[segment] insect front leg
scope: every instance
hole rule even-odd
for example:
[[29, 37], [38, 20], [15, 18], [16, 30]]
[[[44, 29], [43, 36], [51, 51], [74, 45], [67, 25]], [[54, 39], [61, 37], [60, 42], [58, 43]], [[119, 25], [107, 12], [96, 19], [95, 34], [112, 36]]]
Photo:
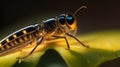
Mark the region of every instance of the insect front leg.
[[54, 36], [52, 37], [59, 38], [64, 38], [66, 42], [68, 51], [70, 48], [67, 38], [64, 36]]
[[27, 55], [23, 57], [18, 58], [18, 59], [22, 59], [26, 58], [32, 54], [38, 46], [40, 43], [41, 45], [42, 40], [43, 42], [43, 37], [39, 37], [37, 41], [37, 43], [33, 49], [31, 50], [33, 51], [29, 51], [31, 52]]
[[87, 48], [89, 48], [89, 46], [88, 46], [83, 43], [73, 35], [68, 33], [65, 34], [73, 38], [78, 41], [81, 45]]

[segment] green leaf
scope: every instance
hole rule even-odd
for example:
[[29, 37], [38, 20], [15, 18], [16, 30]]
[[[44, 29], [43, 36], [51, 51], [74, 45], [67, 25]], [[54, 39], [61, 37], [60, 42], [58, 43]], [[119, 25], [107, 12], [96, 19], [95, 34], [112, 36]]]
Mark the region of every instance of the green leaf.
[[47, 47], [41, 44], [41, 46], [37, 47], [40, 49], [36, 49], [36, 50], [33, 54], [28, 57], [24, 59], [17, 59], [20, 57], [24, 57], [25, 56], [33, 49], [35, 42], [32, 44], [34, 45], [30, 44], [29, 45], [25, 47], [21, 47], [24, 49], [20, 50], [21, 49], [14, 50], [11, 52], [7, 54], [8, 53], [4, 54], [6, 55], [0, 56], [0, 67], [35, 67], [39, 61], [39, 60], [44, 53], [47, 48], [44, 47]]
[[80, 37], [79, 35], [79, 39], [83, 41], [85, 43], [83, 44], [89, 45], [90, 48], [86, 48], [82, 46], [78, 43], [73, 40], [71, 40], [71, 49], [69, 50], [65, 50], [64, 48], [60, 47], [56, 47], [55, 50], [58, 51], [58, 52], [64, 59], [69, 66], [70, 67], [97, 67], [104, 62], [110, 60], [120, 57], [120, 31], [106, 31], [108, 32], [103, 31], [101, 32], [92, 33], [85, 35], [84, 35]]
[[[104, 62], [120, 57], [120, 31], [100, 31], [102, 32], [89, 33], [84, 35], [78, 36], [77, 36], [79, 40], [81, 40], [84, 44], [89, 45], [90, 48], [83, 47], [82, 45], [81, 45], [75, 40], [73, 38], [67, 37], [68, 40], [70, 45], [70, 50], [66, 50], [67, 46], [64, 39], [57, 40], [56, 42], [50, 42], [46, 44], [41, 44], [32, 55], [25, 59], [19, 60], [18, 61], [17, 57], [24, 56], [24, 53], [26, 56], [26, 53], [22, 51], [18, 51], [14, 53], [9, 54], [2, 56], [0, 56], [0, 67], [12, 67], [10, 66], [17, 67], [35, 67], [40, 60], [41, 56], [44, 54], [47, 49], [51, 49], [55, 50], [61, 55], [68, 65], [70, 67], [97, 67]], [[27, 50], [26, 52], [29, 53], [33, 47], [32, 48]]]

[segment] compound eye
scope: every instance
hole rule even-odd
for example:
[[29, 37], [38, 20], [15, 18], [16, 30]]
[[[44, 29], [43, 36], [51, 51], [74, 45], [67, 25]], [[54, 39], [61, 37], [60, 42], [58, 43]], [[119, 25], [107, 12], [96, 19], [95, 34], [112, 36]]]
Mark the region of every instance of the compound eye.
[[72, 25], [74, 23], [74, 19], [72, 15], [68, 15], [67, 17], [67, 21], [69, 25]]
[[59, 22], [63, 25], [65, 24], [66, 19], [64, 18], [67, 18], [63, 15], [62, 15], [57, 18], [59, 18]]

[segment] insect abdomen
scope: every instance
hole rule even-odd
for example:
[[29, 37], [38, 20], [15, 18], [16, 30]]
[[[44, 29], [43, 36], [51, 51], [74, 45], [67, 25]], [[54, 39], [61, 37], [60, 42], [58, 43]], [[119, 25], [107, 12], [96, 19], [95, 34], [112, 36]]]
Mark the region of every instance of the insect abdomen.
[[23, 28], [20, 30], [10, 35], [2, 40], [1, 39], [0, 46], [0, 53], [4, 52], [5, 51], [9, 50], [13, 48], [21, 45], [32, 39], [34, 38], [32, 37], [35, 37], [37, 33], [36, 30], [37, 27], [34, 25], [35, 26], [30, 26]]

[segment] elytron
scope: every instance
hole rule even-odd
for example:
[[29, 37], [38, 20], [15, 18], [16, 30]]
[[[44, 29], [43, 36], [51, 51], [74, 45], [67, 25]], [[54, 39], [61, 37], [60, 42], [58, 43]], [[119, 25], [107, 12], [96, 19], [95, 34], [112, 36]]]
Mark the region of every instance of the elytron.
[[71, 37], [78, 41], [81, 45], [88, 48], [88, 47], [89, 46], [85, 45], [73, 35], [68, 32], [71, 31], [71, 30], [75, 32], [76, 32], [77, 28], [77, 24], [75, 16], [77, 12], [83, 8], [86, 8], [86, 6], [81, 6], [80, 8], [76, 10], [76, 11], [73, 15], [67, 14], [62, 14], [54, 18], [51, 18], [47, 20], [43, 21], [41, 22], [43, 23], [40, 23], [32, 25], [27, 26], [11, 34], [0, 41], [0, 55], [7, 53], [10, 51], [13, 51], [11, 50], [16, 49], [25, 45], [29, 45], [27, 44], [31, 43], [36, 40], [36, 43], [33, 48], [28, 55], [27, 55], [23, 57], [20, 58], [24, 58], [30, 56], [41, 43], [42, 42], [46, 40], [46, 41], [48, 40], [52, 40], [61, 38], [65, 39], [67, 45], [67, 49], [70, 49], [70, 46], [66, 37], [66, 35]]

